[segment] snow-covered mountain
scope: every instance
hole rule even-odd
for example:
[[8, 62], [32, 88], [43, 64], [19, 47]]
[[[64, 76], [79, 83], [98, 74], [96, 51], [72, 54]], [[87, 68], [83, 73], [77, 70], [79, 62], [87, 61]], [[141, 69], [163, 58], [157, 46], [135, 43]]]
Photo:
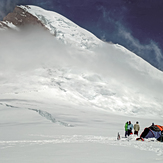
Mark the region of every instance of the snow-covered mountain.
[[[10, 29], [17, 29], [16, 32], [2, 31], [1, 36], [5, 39], [1, 39], [1, 71], [0, 76], [2, 101], [9, 98], [14, 99], [27, 100], [26, 95], [30, 99], [37, 97], [48, 98], [52, 100], [63, 100], [76, 105], [92, 106], [109, 111], [125, 114], [144, 115], [163, 115], [162, 110], [163, 98], [162, 94], [163, 82], [163, 73], [152, 66], [122, 46], [103, 42], [91, 33], [80, 27], [58, 13], [47, 11], [41, 8], [34, 6], [19, 6], [13, 11], [14, 15], [21, 15], [18, 20], [15, 16], [16, 23], [8, 18], [4, 19], [3, 24], [11, 24]], [[26, 24], [30, 23], [29, 16], [34, 26], [26, 28]], [[35, 25], [40, 23], [44, 28]], [[6, 48], [6, 41], [9, 46], [11, 48]], [[26, 22], [22, 24], [20, 24], [16, 22]], [[38, 23], [34, 23], [36, 20]]]
[[[150, 126], [152, 122], [162, 125], [163, 95], [163, 73], [152, 66], [122, 46], [103, 42], [90, 33], [64, 17], [54, 12], [48, 11], [35, 6], [19, 6], [0, 23], [1, 28], [0, 33], [0, 126], [1, 130], [0, 135], [0, 162], [11, 163], [45, 163], [54, 162], [63, 163], [67, 162], [76, 163], [91, 163], [126, 162], [162, 162], [163, 158], [163, 148], [162, 144], [154, 139], [146, 140], [143, 142], [135, 141], [137, 136], [133, 135], [123, 139], [125, 122], [129, 120], [133, 123], [139, 121], [140, 127], [139, 136], [146, 126]], [[121, 136], [121, 140], [116, 140], [118, 131]]]

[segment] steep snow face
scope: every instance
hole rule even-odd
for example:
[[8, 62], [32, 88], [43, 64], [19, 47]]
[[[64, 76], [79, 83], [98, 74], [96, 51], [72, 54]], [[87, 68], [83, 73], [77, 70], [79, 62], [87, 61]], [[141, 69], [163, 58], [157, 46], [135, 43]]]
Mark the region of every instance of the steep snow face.
[[[57, 105], [58, 101], [66, 103], [70, 105], [81, 106], [89, 106], [90, 108], [103, 109], [107, 111], [122, 114], [126, 114], [144, 116], [162, 115], [162, 109], [163, 101], [162, 94], [163, 80], [162, 73], [126, 49], [120, 46], [107, 44], [105, 43], [96, 49], [88, 50], [80, 50], [78, 48], [67, 46], [59, 41], [45, 30], [36, 28], [35, 31], [32, 26], [32, 29], [15, 33], [1, 33], [3, 40], [0, 40], [1, 49], [0, 72], [0, 77], [1, 103], [11, 105], [16, 107], [23, 103], [27, 106], [34, 100], [37, 103], [52, 103], [53, 106]], [[11, 47], [6, 49], [6, 43]]]
[[28, 7], [26, 6], [19, 6], [23, 9], [31, 14], [35, 16], [49, 29], [52, 34], [56, 35], [57, 38], [66, 44], [75, 45], [82, 48], [87, 49], [99, 45], [97, 44], [101, 44], [101, 41], [97, 38], [91, 33], [80, 27], [71, 21], [59, 14], [54, 12], [45, 10], [39, 7], [38, 7], [30, 5]]

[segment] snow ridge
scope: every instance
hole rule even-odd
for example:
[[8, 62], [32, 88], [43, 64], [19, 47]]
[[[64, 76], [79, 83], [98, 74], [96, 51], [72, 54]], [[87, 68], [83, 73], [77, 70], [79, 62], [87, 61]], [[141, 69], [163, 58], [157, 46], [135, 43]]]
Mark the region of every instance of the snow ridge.
[[103, 42], [95, 36], [93, 34], [82, 28], [77, 25], [63, 16], [55, 12], [45, 10], [39, 7], [30, 5], [28, 6], [20, 6], [20, 7], [36, 17], [50, 30], [50, 32], [56, 36], [56, 38], [60, 40], [66, 44], [73, 45], [74, 47], [74, 45], [83, 49], [89, 49], [97, 46], [101, 44]]
[[[74, 127], [74, 126], [68, 123], [66, 123], [62, 121], [58, 120], [55, 118], [49, 113], [45, 111], [36, 109], [28, 108], [28, 110], [31, 110], [36, 112], [40, 114], [38, 115], [40, 115], [48, 120], [49, 120], [54, 123], [56, 123], [63, 126], [68, 127]], [[21, 107], [13, 106], [14, 105], [0, 103], [0, 105], [5, 105], [6, 107], [15, 108], [19, 108]]]
[[73, 125], [67, 123], [57, 120], [49, 113], [48, 112], [36, 109], [27, 108], [30, 110], [34, 111], [38, 113], [43, 117], [44, 117], [54, 123], [57, 123], [66, 127], [73, 127]]

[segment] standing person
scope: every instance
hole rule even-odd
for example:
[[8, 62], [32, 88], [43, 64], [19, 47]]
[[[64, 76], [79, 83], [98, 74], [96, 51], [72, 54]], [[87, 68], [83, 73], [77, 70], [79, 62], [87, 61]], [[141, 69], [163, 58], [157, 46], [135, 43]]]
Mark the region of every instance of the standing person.
[[126, 122], [125, 127], [125, 137], [127, 137], [128, 133], [128, 122]]
[[154, 126], [154, 124], [153, 122], [151, 126]]
[[134, 123], [134, 134], [138, 136], [138, 132], [140, 129], [140, 125], [139, 127], [138, 120], [135, 125]]
[[128, 128], [128, 137], [131, 133], [132, 135], [133, 123], [132, 125], [131, 121], [129, 121]]

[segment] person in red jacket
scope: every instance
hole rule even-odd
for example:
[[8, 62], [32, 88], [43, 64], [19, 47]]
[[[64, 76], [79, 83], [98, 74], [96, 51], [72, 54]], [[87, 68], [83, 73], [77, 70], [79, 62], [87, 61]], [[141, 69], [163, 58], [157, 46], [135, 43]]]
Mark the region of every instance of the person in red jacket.
[[132, 121], [129, 121], [128, 128], [128, 136], [134, 133], [132, 133], [133, 125], [131, 122]]

